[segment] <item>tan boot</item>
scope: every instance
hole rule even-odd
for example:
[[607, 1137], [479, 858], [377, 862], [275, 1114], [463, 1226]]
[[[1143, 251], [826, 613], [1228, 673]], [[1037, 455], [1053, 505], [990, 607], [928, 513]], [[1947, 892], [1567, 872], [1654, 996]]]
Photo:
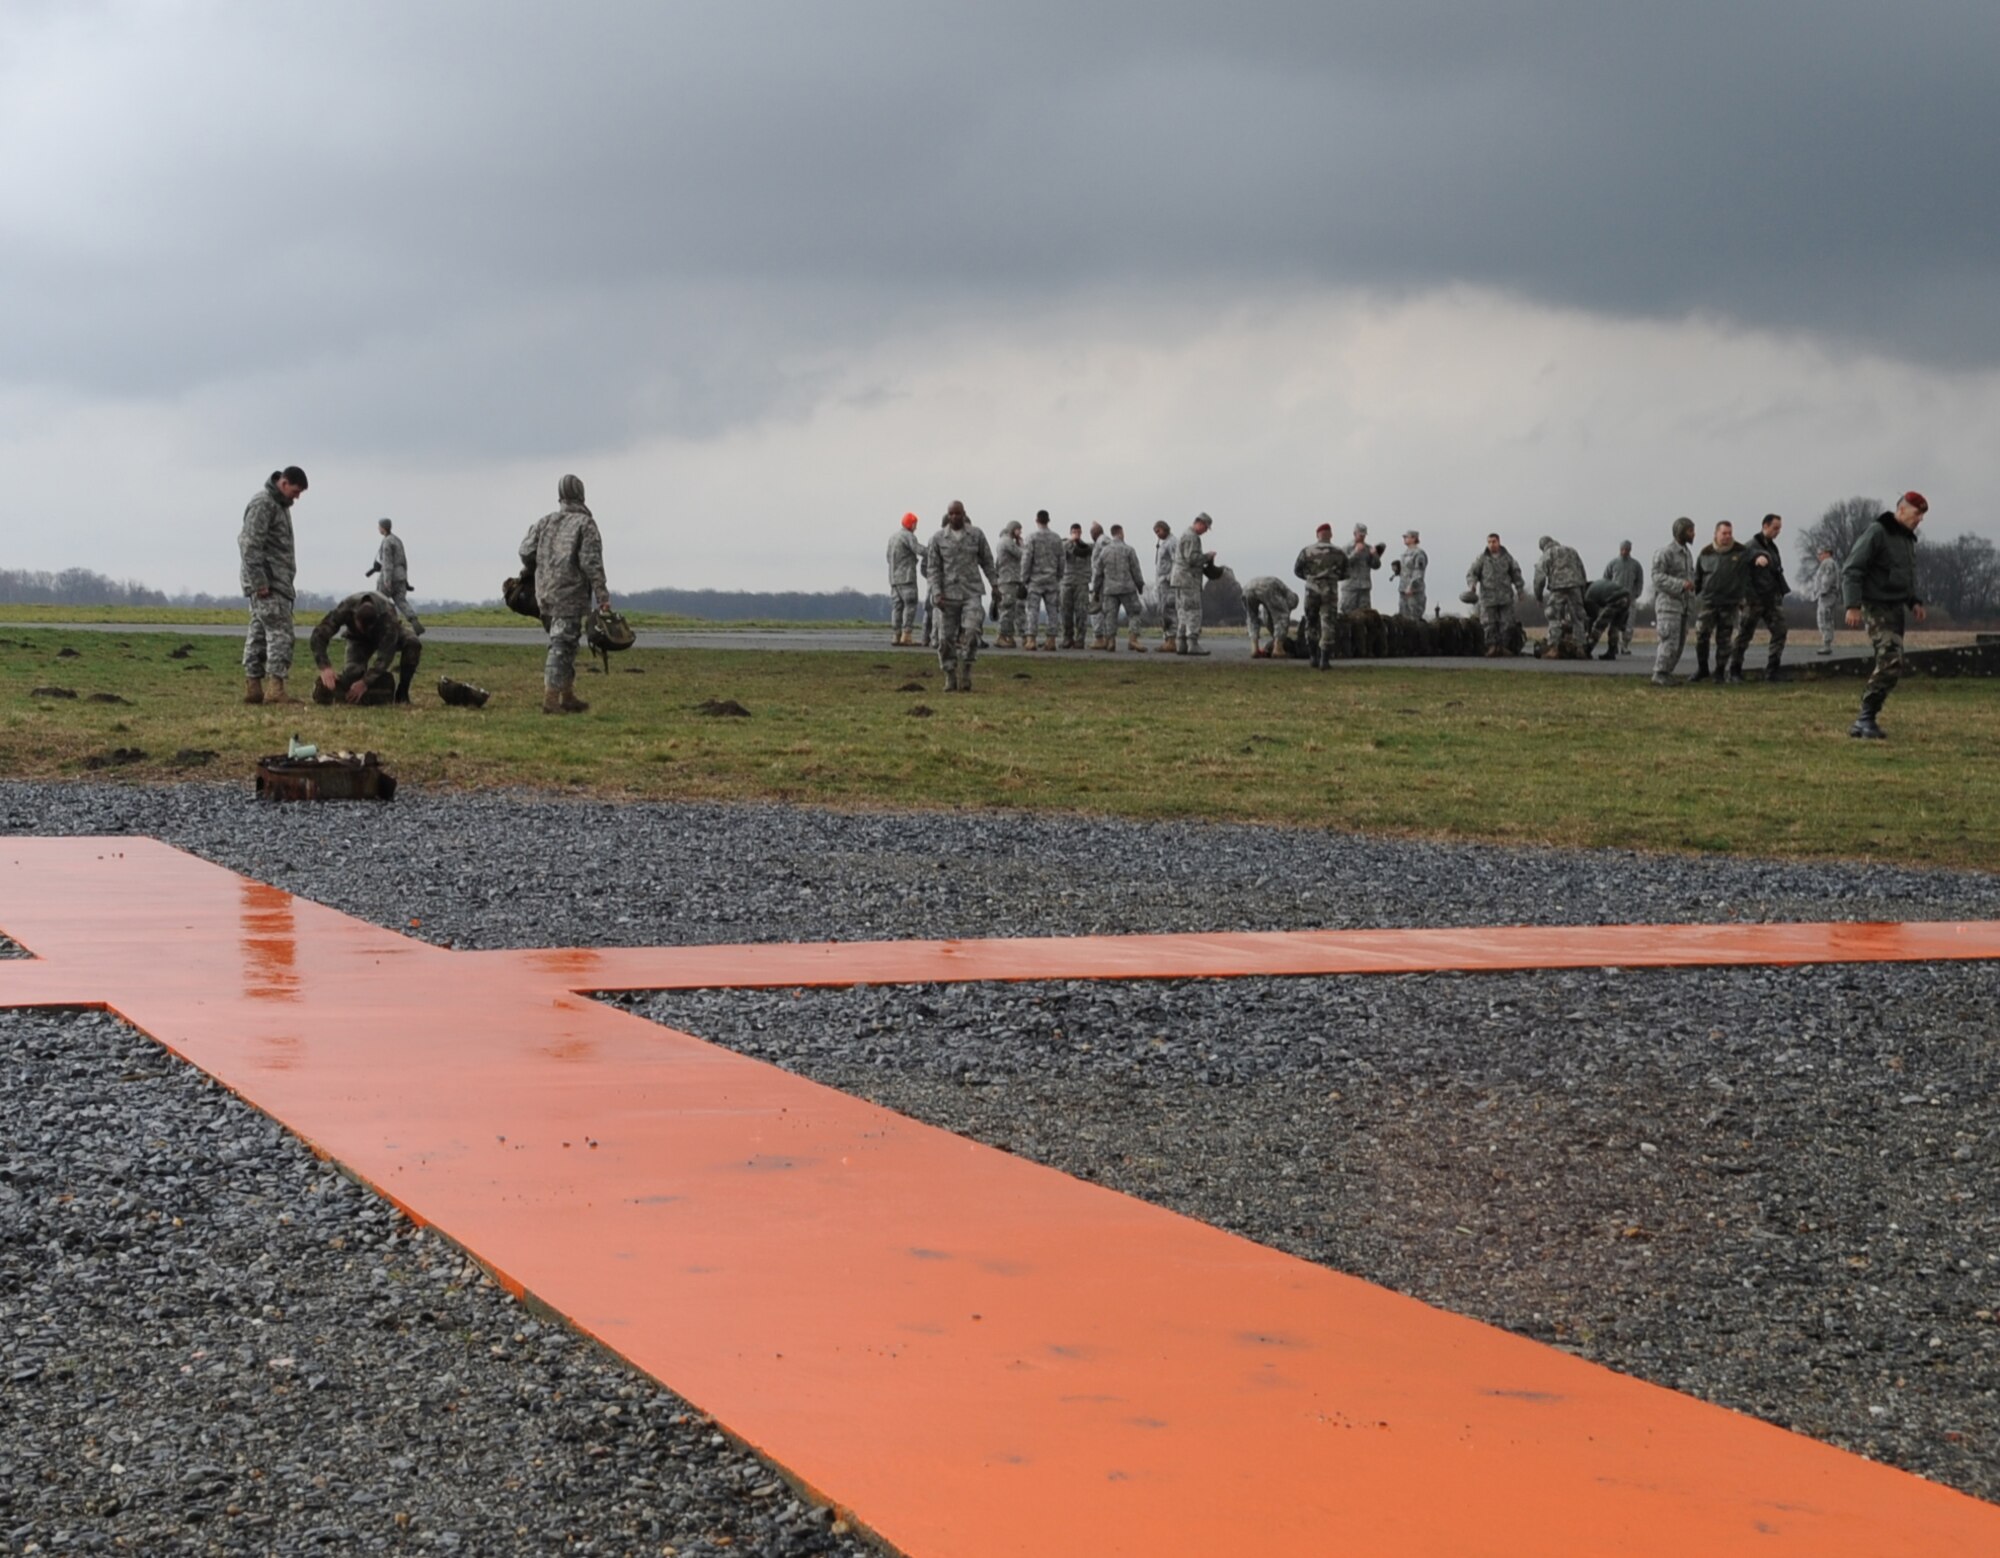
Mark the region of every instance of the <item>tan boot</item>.
[[265, 703], [282, 705], [295, 703], [299, 701], [288, 696], [286, 678], [282, 677], [269, 678], [269, 687], [263, 700]]
[[568, 682], [560, 689], [558, 694], [560, 711], [566, 713], [580, 713], [588, 711], [590, 705], [587, 701], [577, 698], [574, 693], [574, 680]]
[[1148, 651], [1137, 632], [1130, 635], [1127, 648], [1132, 652], [1144, 653]]
[[262, 682], [260, 678], [246, 678], [243, 702], [247, 705], [261, 705], [265, 700]]
[[560, 714], [564, 712], [562, 705], [562, 695], [560, 689], [549, 688], [545, 690], [542, 706], [542, 713], [546, 715]]

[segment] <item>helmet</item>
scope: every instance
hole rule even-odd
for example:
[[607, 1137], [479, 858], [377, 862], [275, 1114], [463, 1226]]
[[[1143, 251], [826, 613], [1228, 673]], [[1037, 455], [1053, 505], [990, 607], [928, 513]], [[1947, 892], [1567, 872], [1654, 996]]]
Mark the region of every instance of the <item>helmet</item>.
[[628, 649], [635, 643], [635, 634], [621, 614], [606, 608], [600, 608], [592, 614], [587, 623], [586, 634], [590, 648], [601, 654]]
[[440, 676], [437, 689], [440, 700], [447, 705], [461, 707], [482, 707], [488, 702], [489, 694], [485, 689], [447, 677]]

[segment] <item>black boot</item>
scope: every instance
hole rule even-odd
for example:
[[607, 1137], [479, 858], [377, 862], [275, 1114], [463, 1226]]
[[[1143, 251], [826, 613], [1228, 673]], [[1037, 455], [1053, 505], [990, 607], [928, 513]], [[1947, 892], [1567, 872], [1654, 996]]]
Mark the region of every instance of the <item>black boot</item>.
[[1744, 681], [1741, 657], [1734, 657], [1729, 661], [1725, 673], [1719, 676], [1717, 680], [1733, 685], [1741, 685]]
[[1765, 680], [1770, 683], [1782, 683], [1791, 680], [1791, 674], [1784, 668], [1782, 660], [1783, 650], [1773, 650], [1767, 657], [1766, 673]]
[[1705, 682], [1711, 680], [1709, 647], [1698, 643], [1696, 647], [1696, 672], [1690, 679], [1691, 684]]
[[1885, 740], [1886, 734], [1875, 721], [1882, 699], [1867, 695], [1862, 701], [1858, 717], [1849, 730], [1849, 737], [1872, 740]]

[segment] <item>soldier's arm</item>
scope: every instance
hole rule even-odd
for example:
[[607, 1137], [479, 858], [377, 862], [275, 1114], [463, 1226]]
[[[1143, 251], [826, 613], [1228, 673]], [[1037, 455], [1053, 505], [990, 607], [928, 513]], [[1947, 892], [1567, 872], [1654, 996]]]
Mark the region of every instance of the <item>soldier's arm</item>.
[[271, 505], [268, 501], [261, 500], [252, 504], [246, 515], [241, 549], [245, 570], [254, 592], [260, 596], [268, 594], [270, 586], [266, 555], [268, 544]]
[[310, 640], [310, 652], [316, 666], [322, 670], [330, 669], [331, 665], [328, 648], [334, 636], [345, 623], [340, 606], [326, 613], [312, 634]]
[[1859, 609], [1863, 603], [1863, 588], [1865, 579], [1879, 545], [1880, 529], [1879, 524], [1871, 524], [1849, 552], [1842, 570], [1842, 589], [1844, 605], [1850, 610]]
[[518, 549], [518, 555], [522, 563], [529, 567], [533, 567], [537, 559], [542, 522], [538, 521], [530, 527]]
[[585, 522], [580, 533], [578, 547], [578, 564], [600, 600], [609, 602], [610, 594], [604, 566], [600, 532], [593, 518]]

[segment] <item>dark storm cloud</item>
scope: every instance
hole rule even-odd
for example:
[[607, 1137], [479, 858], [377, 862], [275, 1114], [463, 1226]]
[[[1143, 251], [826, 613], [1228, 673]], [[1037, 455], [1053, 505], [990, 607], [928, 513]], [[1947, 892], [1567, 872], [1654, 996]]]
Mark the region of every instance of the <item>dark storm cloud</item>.
[[872, 339], [901, 320], [1140, 287], [1232, 296], [1319, 284], [1405, 291], [1460, 281], [1609, 313], [1669, 316], [1692, 310], [1969, 364], [2000, 359], [1993, 181], [2000, 9], [1989, 5], [1421, 4], [1007, 6], [968, 18], [935, 6], [485, 4], [449, 6], [27, 8], [1, 24], [0, 283], [10, 301], [0, 378], [93, 396], [163, 397], [283, 372], [335, 435], [364, 444], [525, 449], [664, 427], [696, 434], [809, 391], [798, 357]]

